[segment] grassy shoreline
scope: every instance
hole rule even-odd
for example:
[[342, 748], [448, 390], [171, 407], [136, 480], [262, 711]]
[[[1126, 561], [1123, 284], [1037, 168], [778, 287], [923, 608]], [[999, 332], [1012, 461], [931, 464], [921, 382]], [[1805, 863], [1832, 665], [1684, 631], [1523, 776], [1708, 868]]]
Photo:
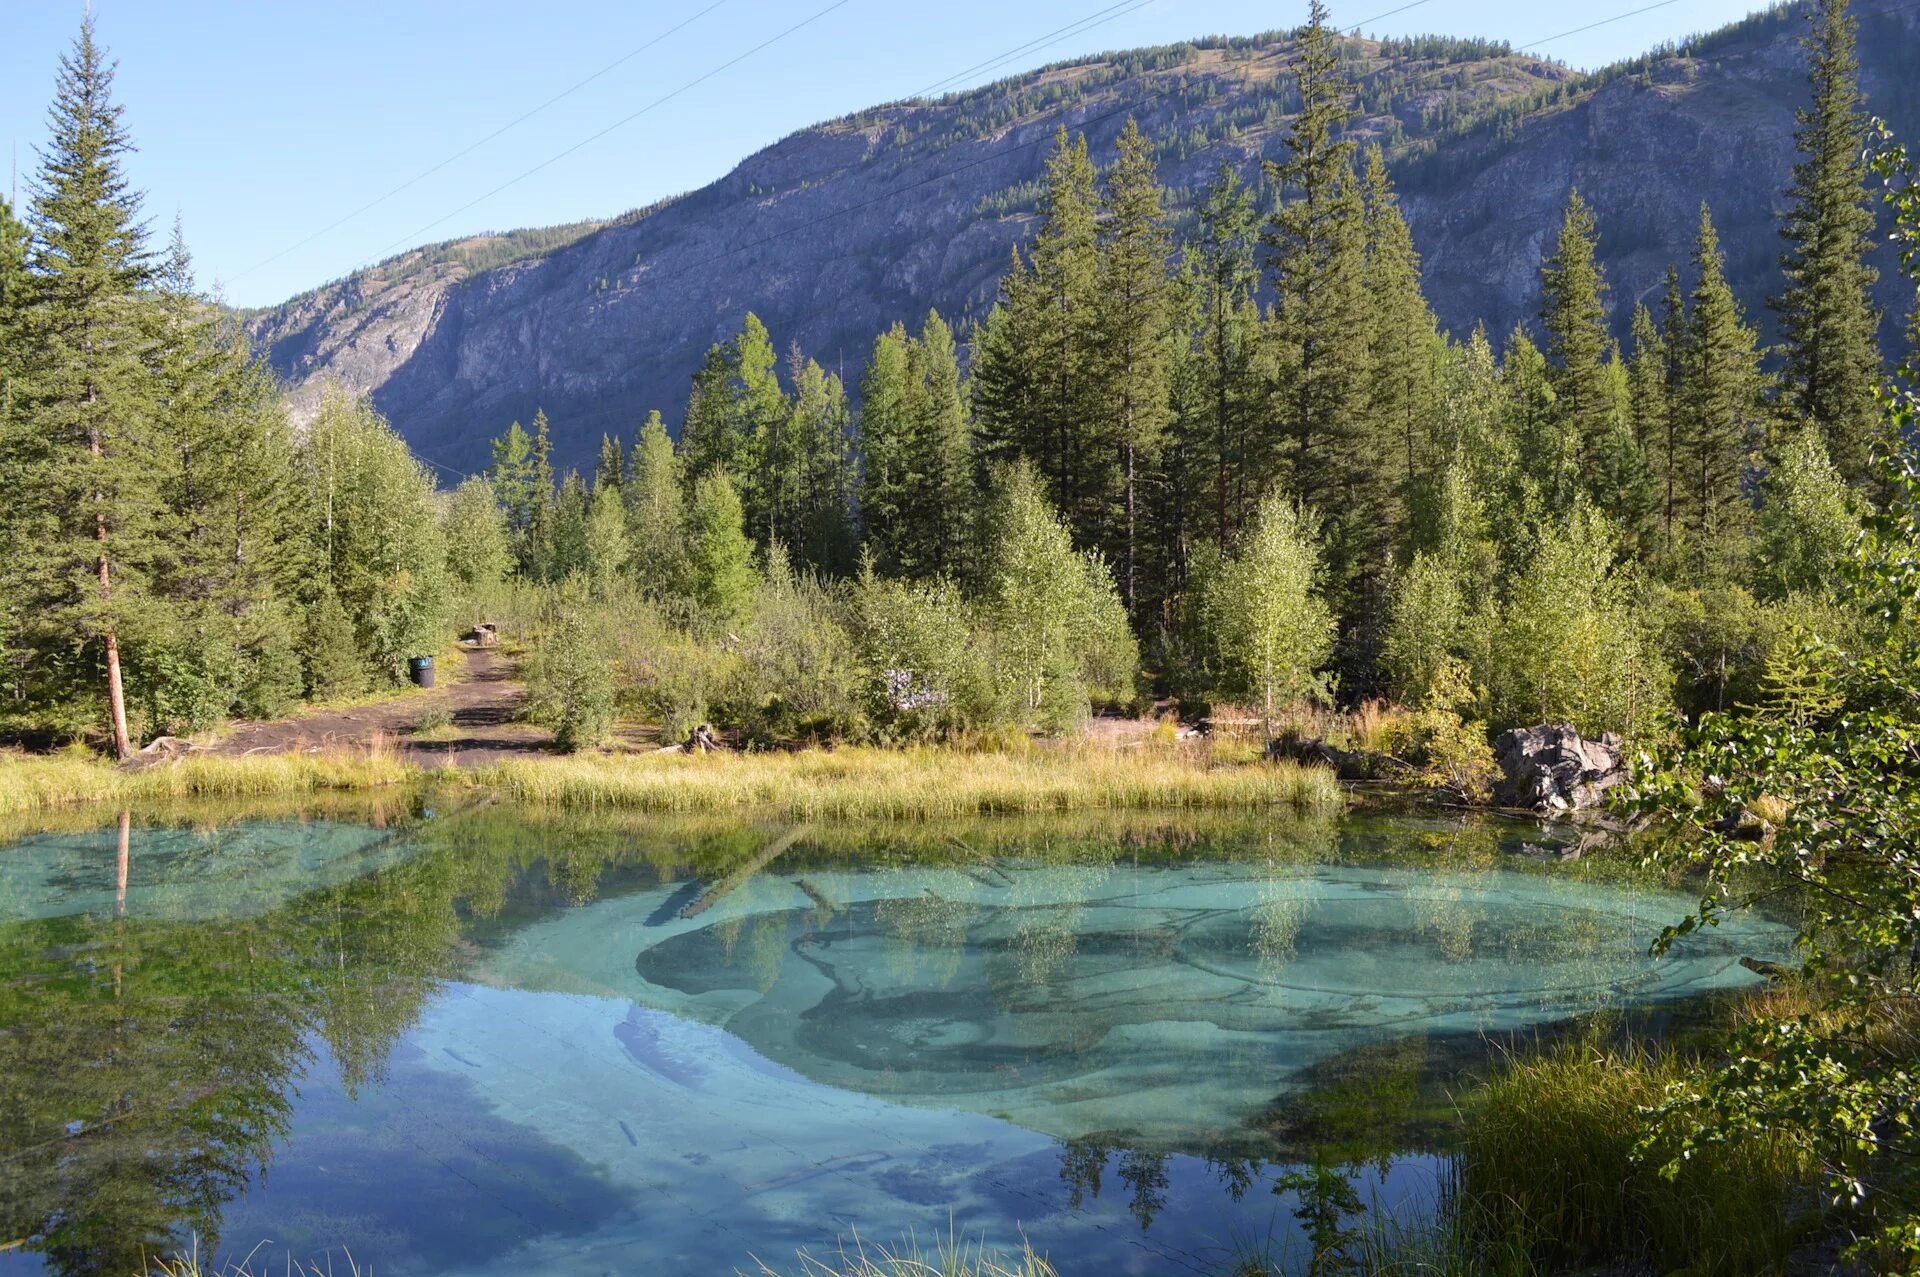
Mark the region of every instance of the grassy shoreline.
[[90, 757], [0, 755], [0, 816], [32, 815], [90, 804], [131, 804], [187, 798], [246, 798], [366, 790], [431, 780], [489, 790], [514, 800], [555, 807], [680, 813], [733, 812], [798, 819], [932, 820], [946, 817], [1068, 811], [1278, 807], [1301, 812], [1339, 810], [1346, 794], [1330, 771], [1282, 762], [1218, 761], [1192, 751], [1125, 751], [1067, 746], [1003, 753], [946, 748], [806, 750], [789, 753], [682, 755], [601, 755], [507, 760], [465, 773], [427, 769], [380, 750], [228, 757], [200, 754], [140, 769], [124, 769]]

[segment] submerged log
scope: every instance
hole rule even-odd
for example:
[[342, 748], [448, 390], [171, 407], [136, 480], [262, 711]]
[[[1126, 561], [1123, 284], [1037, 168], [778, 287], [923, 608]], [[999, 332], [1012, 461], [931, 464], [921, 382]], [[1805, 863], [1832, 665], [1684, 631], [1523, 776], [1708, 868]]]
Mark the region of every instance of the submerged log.
[[752, 860], [732, 871], [680, 911], [678, 915], [681, 919], [690, 919], [698, 916], [764, 869], [809, 832], [809, 825], [801, 824], [793, 827], [771, 842]]

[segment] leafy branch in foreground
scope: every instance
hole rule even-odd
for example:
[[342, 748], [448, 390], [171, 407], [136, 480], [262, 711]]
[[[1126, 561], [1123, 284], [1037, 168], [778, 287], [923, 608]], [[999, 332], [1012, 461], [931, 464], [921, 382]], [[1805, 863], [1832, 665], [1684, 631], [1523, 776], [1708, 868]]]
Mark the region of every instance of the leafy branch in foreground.
[[[1795, 659], [1776, 668], [1763, 704], [1743, 714], [1708, 714], [1644, 760], [1634, 802], [1642, 813], [1679, 819], [1683, 835], [1655, 855], [1703, 867], [1712, 886], [1696, 912], [1662, 934], [1656, 950], [1738, 908], [1769, 899], [1791, 901], [1799, 910], [1798, 943], [1808, 997], [1797, 1010], [1759, 1017], [1736, 1034], [1724, 1068], [1693, 1073], [1671, 1087], [1656, 1114], [1682, 1133], [1668, 1172], [1707, 1149], [1771, 1137], [1789, 1140], [1821, 1177], [1855, 1232], [1857, 1252], [1884, 1263], [1920, 1261], [1920, 1131], [1920, 809], [1920, 471], [1910, 447], [1884, 462], [1891, 501], [1869, 518], [1844, 567], [1840, 595], [1860, 628], [1845, 647], [1809, 629]], [[1908, 270], [1920, 259], [1920, 202], [1903, 153], [1889, 146], [1874, 161], [1897, 215]], [[1904, 433], [1915, 425], [1915, 367], [1908, 365], [1905, 388], [1885, 391], [1882, 402], [1892, 430]]]

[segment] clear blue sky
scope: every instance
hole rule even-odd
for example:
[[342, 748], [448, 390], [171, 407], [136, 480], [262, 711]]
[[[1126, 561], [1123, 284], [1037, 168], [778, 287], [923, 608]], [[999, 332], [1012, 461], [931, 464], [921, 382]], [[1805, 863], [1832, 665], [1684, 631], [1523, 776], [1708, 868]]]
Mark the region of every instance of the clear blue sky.
[[[274, 302], [411, 245], [460, 234], [608, 215], [708, 183], [757, 149], [804, 125], [915, 93], [1084, 18], [1078, 30], [943, 86], [962, 88], [1058, 58], [1217, 33], [1245, 34], [1299, 23], [1307, 0], [970, 0], [966, 4], [852, 0], [496, 195], [489, 191], [823, 10], [834, 0], [717, 0], [611, 0], [334, 0], [296, 5], [275, 0], [95, 0], [99, 33], [121, 65], [117, 89], [140, 152], [130, 166], [160, 232], [180, 213], [202, 277], [238, 305]], [[57, 58], [81, 21], [82, 0], [7, 0], [0, 51], [0, 152], [17, 145], [23, 189], [41, 141]], [[1576, 6], [1521, 0], [1425, 0], [1366, 26], [1369, 35], [1439, 31], [1529, 43], [1645, 6], [1652, 0], [1609, 0]], [[1741, 17], [1758, 0], [1670, 0], [1645, 12], [1537, 47], [1575, 66], [1592, 66]], [[684, 28], [452, 163], [292, 252], [287, 250], [683, 22]], [[1348, 26], [1396, 8], [1405, 0], [1338, 0], [1333, 18]]]

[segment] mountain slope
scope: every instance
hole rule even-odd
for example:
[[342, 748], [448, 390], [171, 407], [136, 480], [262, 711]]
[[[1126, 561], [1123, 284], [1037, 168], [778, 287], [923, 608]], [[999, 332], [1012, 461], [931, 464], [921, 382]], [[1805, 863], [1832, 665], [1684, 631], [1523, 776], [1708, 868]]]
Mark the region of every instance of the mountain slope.
[[[1101, 160], [1131, 113], [1155, 142], [1173, 208], [1182, 210], [1224, 160], [1256, 177], [1262, 156], [1279, 156], [1295, 95], [1284, 34], [1118, 54], [1064, 64], [938, 101], [894, 104], [804, 130], [756, 154], [708, 188], [552, 242], [539, 254], [478, 270], [516, 245], [477, 241], [418, 250], [252, 317], [249, 327], [306, 412], [328, 379], [368, 394], [425, 457], [460, 471], [485, 464], [487, 438], [545, 406], [563, 463], [587, 459], [603, 431], [631, 432], [650, 407], [677, 418], [694, 364], [753, 309], [775, 333], [854, 380], [873, 335], [897, 319], [916, 322], [930, 305], [961, 321], [985, 313], [1012, 248], [1033, 232], [1037, 178], [1056, 127], [1084, 130]], [[1778, 200], [1792, 162], [1792, 107], [1804, 97], [1797, 5], [1637, 64], [1586, 77], [1483, 41], [1346, 41], [1343, 52], [1362, 99], [1356, 133], [1388, 148], [1427, 267], [1429, 292], [1444, 322], [1460, 332], [1481, 318], [1500, 332], [1536, 310], [1538, 260], [1571, 185], [1596, 205], [1617, 301], [1651, 294], [1670, 260], [1684, 260], [1702, 198], [1714, 205], [1736, 285], [1753, 305], [1775, 286]], [[1920, 59], [1920, 12], [1898, 0], [1861, 0], [1863, 76], [1876, 108], [1901, 124], [1920, 122], [1920, 95], [1906, 69]], [[1900, 292], [1886, 263], [1885, 298], [1897, 305]]]

